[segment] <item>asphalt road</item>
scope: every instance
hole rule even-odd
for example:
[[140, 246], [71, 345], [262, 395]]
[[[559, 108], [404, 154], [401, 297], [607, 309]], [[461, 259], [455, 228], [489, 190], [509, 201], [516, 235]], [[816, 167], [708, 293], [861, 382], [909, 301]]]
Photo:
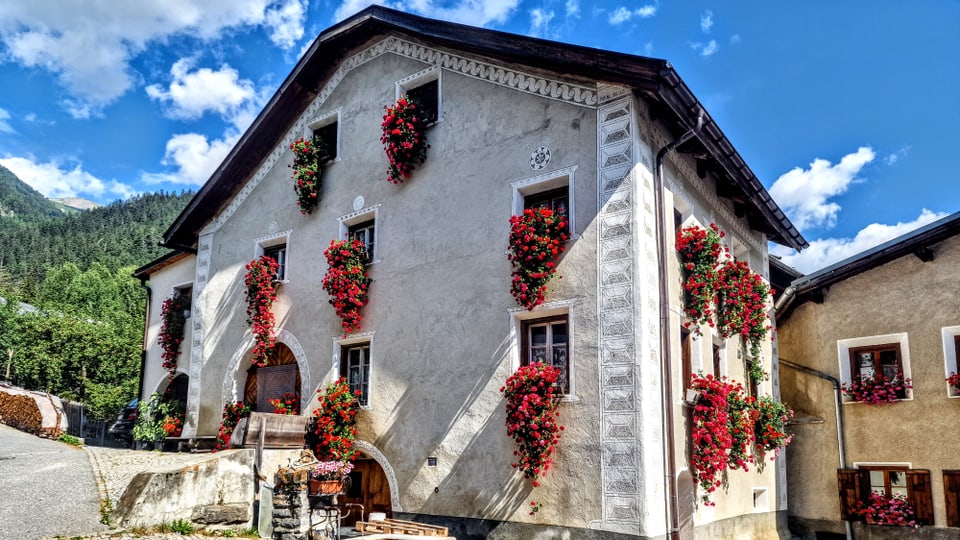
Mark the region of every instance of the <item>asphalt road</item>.
[[0, 423], [0, 540], [27, 540], [56, 535], [77, 536], [108, 530], [107, 526], [99, 523], [99, 499], [92, 466], [86, 452], [76, 447], [24, 433]]

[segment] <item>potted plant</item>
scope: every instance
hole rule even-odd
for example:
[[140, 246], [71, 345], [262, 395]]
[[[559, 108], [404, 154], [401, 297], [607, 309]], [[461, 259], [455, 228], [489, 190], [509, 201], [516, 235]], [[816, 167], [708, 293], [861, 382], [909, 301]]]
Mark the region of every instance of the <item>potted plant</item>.
[[300, 138], [291, 143], [290, 148], [294, 154], [294, 161], [290, 166], [293, 170], [294, 189], [297, 196], [297, 203], [301, 213], [305, 215], [311, 213], [318, 205], [321, 186], [321, 163], [327, 155], [326, 149], [321, 137], [315, 135], [311, 138]]
[[367, 303], [367, 291], [371, 281], [365, 271], [366, 249], [364, 243], [358, 239], [350, 240], [333, 240], [324, 253], [328, 263], [328, 270], [322, 281], [323, 288], [331, 296], [329, 303], [334, 306], [345, 334], [360, 328], [362, 317], [359, 310]]
[[274, 328], [275, 317], [272, 311], [272, 306], [277, 296], [277, 286], [276, 277], [279, 267], [275, 259], [264, 254], [246, 265], [245, 286], [247, 309], [247, 323], [251, 325], [251, 330], [255, 338], [252, 363], [260, 368], [266, 366], [274, 350], [276, 339]]
[[546, 208], [528, 208], [520, 215], [510, 217], [511, 229], [508, 250], [508, 259], [513, 265], [512, 275], [511, 292], [518, 304], [529, 310], [533, 309], [544, 301], [547, 285], [556, 272], [556, 262], [565, 249], [564, 243], [567, 239], [567, 220], [563, 215]]
[[224, 405], [221, 423], [218, 432], [216, 445], [213, 450], [214, 452], [229, 448], [230, 439], [233, 432], [241, 418], [248, 417], [252, 409], [242, 402], [229, 402]]
[[423, 115], [419, 113], [417, 104], [406, 96], [402, 96], [391, 106], [385, 106], [385, 112], [381, 126], [382, 133], [381, 142], [389, 161], [389, 166], [387, 176], [388, 181], [395, 184], [399, 184], [410, 177], [415, 168], [425, 162], [429, 146], [425, 134], [425, 124]]
[[676, 249], [680, 257], [684, 278], [683, 286], [685, 297], [686, 314], [689, 320], [683, 324], [697, 335], [701, 335], [700, 326], [704, 324], [714, 327], [713, 315], [719, 276], [717, 270], [719, 258], [723, 250], [722, 239], [725, 235], [714, 223], [707, 229], [695, 226], [684, 228], [677, 234]]
[[758, 469], [762, 471], [766, 452], [773, 451], [774, 455], [773, 459], [791, 442], [793, 435], [788, 433], [787, 424], [794, 414], [792, 410], [783, 403], [775, 400], [769, 396], [762, 396], [755, 401], [756, 419], [754, 427], [754, 434], [755, 446], [759, 456], [756, 461]]
[[359, 409], [358, 396], [351, 392], [346, 379], [342, 378], [327, 385], [325, 389], [319, 390], [319, 407], [313, 411], [314, 418], [309, 427], [308, 442], [318, 460], [346, 462], [354, 459], [360, 454], [353, 446], [357, 436], [356, 415]]
[[946, 381], [953, 390], [953, 395], [957, 395], [960, 396], [960, 373], [953, 373], [945, 379]]
[[894, 376], [888, 377], [881, 374], [877, 377], [860, 377], [848, 383], [843, 383], [841, 389], [844, 397], [849, 401], [875, 405], [896, 402], [904, 398], [907, 390], [912, 388], [911, 379], [903, 377], [903, 373], [899, 372]]
[[180, 353], [187, 318], [186, 313], [191, 304], [191, 297], [182, 290], [178, 290], [170, 297], [164, 300], [161, 306], [161, 318], [162, 322], [158, 339], [158, 343], [162, 349], [163, 368], [168, 370], [171, 378], [175, 376], [178, 358]]
[[917, 527], [914, 511], [906, 496], [899, 494], [887, 495], [871, 491], [868, 504], [861, 503], [858, 512], [869, 524], [887, 526]]
[[300, 397], [298, 393], [286, 392], [279, 398], [269, 400], [269, 403], [274, 407], [273, 414], [288, 415], [298, 415], [300, 411]]
[[321, 461], [311, 469], [309, 483], [309, 493], [315, 495], [335, 495], [343, 492], [345, 481], [354, 467], [353, 463], [348, 461], [338, 461]]

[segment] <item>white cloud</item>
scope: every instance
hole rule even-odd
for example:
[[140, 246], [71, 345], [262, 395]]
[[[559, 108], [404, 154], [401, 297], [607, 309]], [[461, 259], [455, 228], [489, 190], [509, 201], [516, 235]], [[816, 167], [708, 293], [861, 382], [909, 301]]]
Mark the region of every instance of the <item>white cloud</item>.
[[630, 21], [633, 17], [642, 18], [648, 18], [652, 17], [656, 14], [657, 8], [655, 5], [645, 5], [637, 9], [633, 10], [623, 6], [620, 6], [609, 15], [608, 20], [610, 24], [617, 25]]
[[578, 18], [580, 15], [580, 5], [578, 0], [567, 0], [565, 8], [567, 17]]
[[11, 119], [10, 114], [4, 109], [0, 108], [0, 132], [11, 133], [17, 133], [13, 128], [7, 121]]
[[742, 37], [738, 34], [733, 34], [729, 39], [730, 44], [738, 44], [742, 42]]
[[701, 30], [705, 33], [709, 34], [713, 23], [713, 13], [711, 10], [707, 10], [700, 18], [700, 24]]
[[654, 51], [654, 45], [652, 42], [648, 42], [644, 44], [643, 51], [644, 56], [651, 57]]
[[441, 6], [438, 0], [413, 0], [409, 1], [397, 0], [392, 1], [384, 0], [344, 0], [336, 10], [334, 14], [334, 21], [340, 21], [371, 5], [379, 5], [411, 12], [433, 18], [478, 26], [484, 26], [491, 23], [503, 23], [518, 6], [520, 0], [461, 0], [450, 6]]
[[555, 16], [555, 12], [552, 10], [548, 11], [538, 8], [537, 8], [530, 11], [531, 25], [529, 32], [530, 36], [545, 37], [549, 35], [549, 24]]
[[127, 198], [137, 193], [134, 188], [115, 180], [103, 180], [83, 170], [81, 163], [64, 164], [54, 161], [43, 163], [36, 162], [32, 157], [8, 157], [0, 159], [0, 164], [12, 171], [16, 176], [46, 197], [84, 197], [100, 199]]
[[198, 186], [206, 182], [239, 139], [239, 134], [229, 136], [211, 141], [205, 136], [197, 133], [176, 134], [167, 142], [165, 154], [162, 164], [176, 169], [172, 172], [156, 173], [145, 173], [141, 175], [142, 180], [150, 184], [167, 183]]
[[854, 238], [829, 238], [811, 241], [809, 247], [800, 253], [785, 247], [776, 245], [771, 247], [771, 253], [780, 256], [785, 263], [805, 273], [810, 273], [826, 267], [879, 245], [946, 216], [946, 213], [938, 213], [923, 209], [919, 217], [911, 222], [889, 225], [873, 223], [858, 232]]
[[49, 0], [6, 2], [0, 12], [0, 41], [4, 45], [6, 58], [26, 66], [45, 69], [55, 74], [72, 97], [65, 105], [70, 113], [81, 118], [99, 114], [100, 109], [122, 95], [134, 85], [135, 77], [130, 71], [129, 60], [145, 49], [150, 42], [186, 35], [208, 40], [216, 39], [225, 29], [262, 27], [274, 43], [289, 49], [302, 34], [305, 14], [301, 0], [285, 0], [281, 2], [261, 0], [142, 0], [135, 2], [92, 2]]
[[256, 93], [252, 82], [246, 79], [240, 80], [238, 72], [227, 64], [223, 64], [218, 71], [214, 71], [209, 68], [201, 68], [191, 72], [193, 61], [187, 57], [174, 63], [171, 69], [172, 81], [166, 90], [157, 84], [147, 86], [145, 90], [149, 97], [168, 105], [166, 113], [169, 117], [189, 120], [198, 118], [208, 111], [216, 112], [225, 118], [234, 116], [255, 97]]
[[785, 210], [797, 227], [802, 230], [809, 227], [822, 226], [831, 227], [835, 224], [837, 214], [841, 207], [837, 204], [827, 200], [847, 191], [850, 184], [858, 180], [857, 176], [865, 165], [873, 161], [876, 153], [869, 147], [860, 147], [857, 152], [844, 156], [836, 166], [826, 160], [817, 158], [810, 164], [810, 168], [805, 170], [798, 167], [780, 176], [771, 187], [770, 194]]
[[889, 166], [891, 166], [897, 162], [901, 158], [907, 156], [911, 149], [911, 146], [908, 145], [900, 148], [895, 152], [888, 155], [884, 158], [884, 162]]
[[718, 52], [719, 46], [715, 40], [711, 40], [705, 44], [700, 42], [690, 43], [690, 47], [704, 57], [709, 57]]

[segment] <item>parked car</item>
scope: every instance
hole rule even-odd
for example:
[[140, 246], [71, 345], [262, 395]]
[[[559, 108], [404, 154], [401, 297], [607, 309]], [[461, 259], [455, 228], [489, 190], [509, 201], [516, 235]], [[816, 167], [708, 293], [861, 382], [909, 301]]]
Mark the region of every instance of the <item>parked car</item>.
[[115, 438], [120, 439], [129, 443], [132, 442], [132, 431], [138, 417], [138, 399], [133, 399], [130, 403], [125, 406], [119, 413], [113, 423], [109, 427], [108, 432]]

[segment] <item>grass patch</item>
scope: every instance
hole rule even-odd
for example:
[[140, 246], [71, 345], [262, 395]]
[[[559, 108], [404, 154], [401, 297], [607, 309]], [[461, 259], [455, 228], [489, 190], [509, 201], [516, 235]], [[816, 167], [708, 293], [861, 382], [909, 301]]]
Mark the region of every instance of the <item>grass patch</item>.
[[78, 438], [67, 433], [63, 433], [56, 439], [60, 442], [74, 446], [82, 446], [83, 442]]
[[109, 497], [105, 497], [105, 498], [101, 500], [99, 505], [100, 519], [100, 523], [109, 526], [111, 525], [111, 517], [113, 509], [112, 502]]

